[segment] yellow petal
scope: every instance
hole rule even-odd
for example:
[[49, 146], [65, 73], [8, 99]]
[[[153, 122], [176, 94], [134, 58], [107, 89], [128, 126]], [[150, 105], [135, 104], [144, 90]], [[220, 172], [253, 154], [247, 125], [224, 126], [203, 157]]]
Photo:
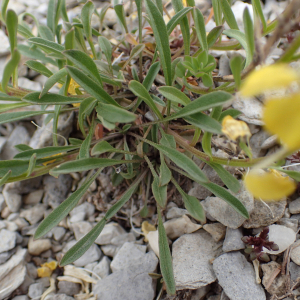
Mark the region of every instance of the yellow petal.
[[285, 197], [293, 193], [296, 189], [296, 183], [291, 179], [287, 176], [284, 176], [280, 173], [274, 170], [266, 172], [261, 169], [256, 169], [249, 172], [244, 178], [244, 182], [247, 189], [255, 198], [264, 200], [265, 201], [275, 201], [280, 200]]
[[265, 129], [272, 134], [276, 134], [281, 141], [287, 146], [290, 151], [295, 151], [300, 149], [300, 135], [299, 131], [300, 125], [300, 119], [299, 115], [300, 109], [300, 94], [296, 94], [289, 97], [268, 100], [265, 105], [263, 115], [263, 120], [265, 124]]
[[53, 260], [53, 261], [45, 263], [40, 266], [44, 267], [48, 267], [51, 271], [54, 271], [57, 267], [58, 264], [57, 261]]
[[150, 231], [156, 231], [156, 227], [148, 222], [146, 221], [145, 220], [142, 224], [142, 225], [141, 229], [144, 234], [145, 234], [145, 238], [144, 239], [146, 243], [148, 241], [147, 236]]
[[299, 80], [299, 77], [295, 71], [287, 65], [283, 64], [272, 64], [274, 65], [267, 66], [260, 69], [252, 72], [246, 79], [242, 86], [240, 91], [243, 96], [254, 96], [260, 94], [265, 91], [272, 89], [276, 89], [286, 87], [294, 81]]
[[249, 138], [251, 135], [250, 131], [246, 123], [242, 121], [235, 120], [235, 119], [228, 115], [228, 116], [225, 117], [222, 122], [222, 132], [230, 139], [234, 141], [235, 141], [239, 138], [240, 138], [244, 137]]
[[39, 268], [37, 269], [37, 273], [38, 277], [50, 277], [52, 273], [52, 270], [49, 268], [44, 266], [44, 267]]

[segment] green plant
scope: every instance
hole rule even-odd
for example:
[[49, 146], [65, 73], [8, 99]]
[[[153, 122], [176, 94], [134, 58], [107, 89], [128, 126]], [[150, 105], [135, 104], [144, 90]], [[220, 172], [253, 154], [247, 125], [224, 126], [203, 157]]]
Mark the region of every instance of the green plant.
[[[227, 0], [212, 1], [217, 25], [206, 37], [204, 18], [200, 10], [196, 8], [193, 0], [187, 0], [188, 7], [183, 7], [181, 0], [171, 0], [176, 13], [166, 25], [163, 16], [164, 8], [161, 1], [145, 0], [147, 19], [152, 29], [155, 40], [151, 42], [154, 53], [147, 48], [142, 33], [142, 0], [135, 0], [138, 16], [138, 27], [129, 32], [123, 5], [117, 4], [114, 8], [124, 33], [119, 37], [118, 45], [114, 45], [102, 34], [102, 25], [98, 31], [91, 27], [91, 18], [94, 13], [102, 24], [107, 8], [98, 13], [91, 1], [87, 1], [82, 8], [81, 17], [69, 21], [66, 11], [65, 0], [49, 0], [47, 25], [40, 25], [34, 16], [25, 13], [17, 17], [14, 11], [6, 9], [9, 0], [3, 0], [1, 10], [2, 20], [6, 25], [11, 47], [11, 57], [4, 70], [0, 96], [0, 124], [17, 121], [46, 113], [48, 121], [53, 118], [53, 146], [37, 150], [21, 144], [17, 147], [20, 152], [12, 160], [0, 162], [0, 184], [36, 177], [48, 173], [55, 177], [72, 172], [89, 171], [86, 181], [42, 222], [35, 233], [35, 238], [40, 238], [60, 222], [73, 209], [92, 183], [106, 167], [114, 167], [113, 181], [120, 184], [126, 178], [126, 190], [95, 227], [66, 253], [60, 264], [65, 265], [78, 259], [93, 243], [106, 224], [134, 194], [142, 183], [151, 191], [157, 203], [160, 261], [161, 270], [168, 292], [173, 295], [176, 291], [170, 251], [162, 221], [162, 215], [167, 203], [168, 186], [173, 184], [181, 195], [186, 208], [195, 220], [205, 223], [205, 214], [199, 201], [186, 193], [175, 179], [177, 173], [197, 182], [231, 205], [245, 218], [249, 217], [246, 208], [233, 194], [240, 190], [239, 181], [222, 166], [250, 167], [261, 160], [248, 158], [228, 160], [212, 156], [211, 139], [213, 134], [222, 134], [221, 121], [227, 116], [237, 117], [240, 113], [234, 109], [223, 110], [223, 104], [230, 100], [243, 79], [260, 62], [255, 55], [253, 24], [246, 11], [244, 17], [246, 30], [244, 34], [239, 29]], [[209, 49], [235, 50], [243, 47], [247, 52], [246, 64], [240, 59], [232, 59], [231, 66], [234, 76], [225, 77], [213, 76], [212, 72], [216, 65], [215, 59], [208, 53]], [[43, 89], [38, 92], [18, 88], [17, 68], [22, 55], [30, 59], [25, 64], [30, 68], [48, 77]], [[61, 113], [75, 111], [83, 139], [69, 138], [68, 145], [60, 146], [57, 133], [57, 123]], [[291, 17], [298, 4], [294, 0], [278, 20], [266, 26], [259, 1], [253, 0], [256, 21], [261, 20], [264, 35], [273, 31], [274, 36], [280, 37], [282, 33], [278, 28], [282, 19]], [[211, 182], [190, 157], [197, 157], [216, 171], [228, 189], [219, 186]], [[170, 48], [171, 39], [170, 34], [179, 24], [184, 45], [172, 54]], [[161, 97], [149, 90], [159, 72], [163, 76], [165, 83], [156, 89]], [[38, 35], [34, 36], [28, 25], [23, 19], [27, 14], [33, 19], [38, 30]], [[145, 55], [152, 57], [152, 63], [146, 75], [143, 65]], [[201, 77], [206, 88], [192, 85], [187, 79], [191, 75], [196, 82]], [[95, 128], [109, 131], [106, 135], [96, 139], [94, 135]], [[17, 33], [27, 39], [28, 44], [17, 45]], [[283, 59], [289, 61], [294, 59], [295, 45]], [[128, 53], [128, 59], [114, 62], [112, 57], [120, 57], [122, 52]], [[187, 130], [193, 133], [193, 138], [189, 142], [181, 136]], [[49, 89], [59, 83], [61, 87], [58, 94], [51, 94]], [[13, 110], [36, 104], [36, 110], [28, 111]], [[236, 40], [221, 41], [222, 33]], [[276, 42], [275, 38], [265, 46], [267, 51]], [[226, 20], [231, 29], [224, 31], [223, 24]], [[190, 94], [201, 95], [191, 102]], [[223, 82], [220, 86], [214, 88], [214, 81]], [[134, 46], [128, 42], [133, 35], [135, 39]], [[138, 58], [138, 67], [130, 63]], [[198, 49], [191, 54], [191, 46]], [[60, 17], [65, 26], [59, 24]], [[153, 120], [147, 121], [145, 114]], [[51, 104], [54, 109], [46, 110]], [[190, 31], [192, 20], [194, 25]]]

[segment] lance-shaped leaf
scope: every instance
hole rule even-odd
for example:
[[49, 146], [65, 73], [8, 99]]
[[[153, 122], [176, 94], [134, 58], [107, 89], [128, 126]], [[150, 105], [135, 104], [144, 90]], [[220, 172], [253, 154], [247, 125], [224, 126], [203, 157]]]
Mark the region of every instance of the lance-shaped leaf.
[[63, 52], [64, 55], [80, 69], [87, 75], [89, 76], [95, 81], [99, 83], [101, 87], [103, 87], [101, 78], [98, 70], [97, 67], [92, 58], [85, 53], [81, 51], [77, 50], [68, 50]]
[[171, 116], [164, 119], [166, 121], [167, 121], [188, 116], [195, 114], [199, 112], [207, 110], [216, 106], [222, 105], [226, 102], [232, 98], [232, 96], [228, 93], [219, 91], [217, 92], [213, 92], [206, 95], [200, 97], [195, 100], [187, 105], [179, 111]]
[[4, 113], [0, 114], [0, 124], [4, 124], [4, 123], [17, 121], [23, 119], [28, 118], [39, 115], [43, 114], [47, 114], [50, 112], [48, 111], [19, 111], [21, 112]]
[[233, 57], [232, 58], [230, 61], [230, 66], [237, 88], [239, 88], [241, 84], [241, 73], [243, 69], [244, 61], [243, 57], [239, 55], [237, 55]]
[[188, 211], [191, 216], [195, 219], [203, 223], [207, 222], [206, 221], [206, 217], [205, 212], [200, 202], [196, 197], [192, 196], [189, 195], [184, 192], [179, 185], [173, 178], [172, 181], [172, 182], [175, 186], [181, 195], [184, 202], [185, 207]]
[[227, 23], [231, 29], [239, 30], [239, 28], [237, 22], [230, 6], [230, 5], [227, 0], [219, 0], [221, 5], [222, 10], [224, 15], [224, 17]]
[[32, 43], [45, 50], [48, 52], [53, 52], [58, 55], [60, 56], [62, 55], [61, 52], [65, 50], [63, 46], [54, 42], [41, 38], [37, 37], [32, 38], [28, 39], [28, 42]]
[[216, 43], [218, 39], [221, 35], [224, 29], [224, 27], [222, 26], [217, 26], [212, 29], [207, 36], [207, 41], [209, 50], [215, 43]]
[[124, 7], [123, 4], [118, 4], [114, 6], [114, 9], [118, 18], [124, 29], [126, 33], [128, 33], [128, 29], [126, 20], [125, 15]]
[[34, 237], [36, 239], [40, 238], [50, 231], [53, 228], [64, 218], [65, 218], [72, 209], [76, 206], [78, 202], [81, 198], [86, 192], [89, 187], [93, 182], [99, 175], [99, 171], [96, 173], [90, 178], [85, 181], [80, 188], [79, 188], [63, 202], [54, 210], [41, 222], [36, 231]]
[[133, 122], [137, 117], [138, 116], [128, 111], [123, 108], [119, 107], [109, 104], [99, 103], [96, 108], [97, 114], [108, 121], [113, 123], [115, 122], [124, 123]]
[[267, 28], [267, 23], [265, 19], [263, 11], [260, 0], [253, 0], [251, 1], [255, 12], [258, 14], [262, 22], [264, 32]]
[[163, 155], [162, 154], [160, 155], [161, 161], [159, 175], [159, 186], [164, 186], [168, 184], [171, 179], [172, 175], [171, 171], [170, 170], [166, 164], [165, 160]]
[[15, 102], [17, 103], [1, 104], [0, 105], [0, 113], [8, 111], [14, 109], [22, 107], [29, 106], [30, 104], [19, 102]]
[[16, 160], [2, 160], [4, 161], [0, 161], [0, 177], [6, 176], [6, 175], [10, 170], [11, 172], [11, 177], [19, 176], [23, 174], [27, 171], [28, 167], [28, 161]]
[[159, 87], [158, 90], [163, 96], [172, 101], [176, 103], [178, 103], [184, 105], [184, 106], [190, 103], [191, 101], [185, 94], [178, 89], [174, 87], [162, 86], [164, 87]]
[[0, 187], [6, 183], [11, 176], [11, 172], [12, 173], [10, 169], [0, 180]]
[[81, 14], [81, 18], [83, 26], [84, 32], [88, 40], [92, 38], [92, 34], [91, 19], [93, 13], [95, 9], [94, 5], [92, 1], [87, 1], [85, 5], [82, 7]]
[[102, 36], [101, 35], [98, 39], [98, 41], [100, 48], [103, 52], [109, 65], [111, 65], [112, 61], [111, 62], [112, 56], [112, 46], [110, 42], [106, 37]]
[[193, 17], [194, 19], [197, 36], [202, 49], [202, 50], [207, 51], [208, 51], [208, 47], [206, 33], [204, 18], [200, 10], [196, 7], [195, 6], [193, 13]]
[[17, 34], [18, 22], [18, 18], [15, 12], [14, 11], [9, 9], [7, 12], [6, 19], [6, 26], [10, 44], [11, 52], [12, 54], [17, 44]]
[[85, 158], [87, 159], [82, 159], [74, 161], [64, 163], [59, 166], [56, 167], [51, 170], [50, 173], [52, 176], [56, 177], [60, 174], [67, 174], [73, 172], [81, 172], [90, 170], [98, 168], [102, 168], [115, 165], [126, 163], [126, 161], [122, 160], [103, 158]]
[[79, 126], [84, 136], [86, 136], [85, 130], [84, 127], [84, 119], [88, 116], [90, 115], [94, 108], [97, 104], [98, 101], [94, 98], [92, 97], [88, 97], [82, 101], [79, 107], [78, 118], [78, 120]]
[[94, 155], [99, 155], [107, 152], [111, 152], [120, 153], [129, 154], [129, 151], [125, 151], [121, 149], [117, 149], [113, 147], [106, 141], [101, 141], [95, 145], [92, 149], [91, 154]]
[[41, 98], [58, 82], [68, 74], [65, 68], [62, 68], [47, 79], [41, 92], [39, 97]]
[[145, 48], [145, 44], [139, 44], [135, 46], [132, 50], [128, 59], [124, 65], [123, 65], [122, 69], [125, 69], [126, 67], [134, 57], [138, 56], [143, 50]]
[[160, 210], [158, 210], [158, 236], [159, 246], [160, 266], [161, 272], [163, 276], [166, 286], [168, 294], [173, 295], [175, 295], [176, 291], [176, 286], [173, 272], [172, 259], [169, 247], [168, 240], [164, 226], [162, 222], [162, 220]]
[[139, 81], [132, 80], [129, 84], [129, 89], [137, 96], [144, 100], [145, 102], [150, 108], [157, 116], [160, 119], [162, 119], [162, 116], [159, 110], [153, 101], [153, 100], [149, 94], [149, 93], [142, 83], [137, 82]]
[[248, 48], [249, 54], [250, 58], [251, 56], [251, 61], [252, 61], [254, 54], [255, 49], [254, 32], [254, 28], [253, 24], [248, 8], [246, 7], [243, 14], [243, 18], [245, 31], [245, 36]]
[[90, 147], [95, 128], [95, 122], [93, 118], [93, 121], [90, 127], [89, 132], [87, 136], [83, 142], [82, 142], [79, 153], [78, 158], [81, 159], [86, 159], [90, 157]]
[[91, 95], [93, 96], [97, 99], [116, 106], [120, 106], [102, 87], [93, 80], [86, 75], [81, 71], [75, 67], [67, 66], [66, 68], [72, 78], [87, 92]]
[[82, 102], [84, 98], [69, 97], [57, 94], [53, 94], [49, 93], [44, 95], [41, 98], [39, 92], [34, 92], [28, 94], [21, 99], [29, 103], [44, 105], [64, 105]]
[[48, 26], [44, 25], [39, 25], [38, 28], [39, 33], [42, 38], [50, 41], [54, 42], [55, 38], [54, 39], [54, 34]]
[[41, 74], [47, 76], [45, 77], [49, 77], [53, 75], [53, 72], [49, 70], [46, 66], [41, 63], [41, 62], [33, 60], [29, 60], [25, 62], [25, 65], [29, 67], [31, 69]]
[[55, 23], [56, 5], [56, 0], [49, 0], [48, 8], [47, 13], [47, 25], [52, 31], [54, 35], [55, 32]]
[[155, 176], [153, 181], [152, 184], [152, 192], [155, 199], [158, 204], [161, 208], [165, 208], [167, 201], [167, 185], [161, 186], [159, 181], [160, 181], [158, 176]]
[[29, 161], [28, 169], [27, 172], [27, 176], [25, 177], [29, 177], [32, 173], [36, 165], [37, 157], [35, 153], [31, 156], [31, 157]]
[[21, 57], [19, 52], [16, 48], [12, 54], [11, 58], [5, 66], [3, 73], [2, 83], [2, 87], [3, 91], [6, 91], [10, 78], [14, 71], [17, 67], [19, 63]]
[[166, 83], [169, 87], [172, 83], [171, 64], [171, 55], [169, 43], [169, 39], [167, 29], [163, 17], [159, 11], [159, 10], [152, 0], [145, 0], [148, 15], [149, 15], [151, 23], [151, 27], [152, 27], [157, 45], [160, 59], [164, 73]]

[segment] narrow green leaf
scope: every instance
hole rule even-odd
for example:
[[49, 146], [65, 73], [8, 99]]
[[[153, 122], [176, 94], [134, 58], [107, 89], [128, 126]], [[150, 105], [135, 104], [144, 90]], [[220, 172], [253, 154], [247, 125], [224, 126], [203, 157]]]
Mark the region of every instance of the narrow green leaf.
[[221, 131], [222, 127], [220, 123], [209, 116], [204, 114], [200, 112], [201, 113], [194, 114], [188, 117], [183, 118], [189, 123], [207, 132], [218, 134], [221, 134]]
[[126, 163], [126, 161], [124, 160], [120, 160], [104, 158], [85, 158], [87, 159], [82, 159], [74, 161], [67, 162], [60, 165], [54, 168], [49, 172], [52, 176], [56, 177], [61, 174], [68, 174], [72, 172], [81, 172], [95, 169], [100, 168], [104, 168], [110, 166]]
[[89, 97], [85, 99], [80, 103], [78, 115], [78, 121], [80, 129], [82, 132], [85, 137], [86, 135], [84, 127], [84, 119], [91, 114], [98, 101], [94, 98], [93, 97]]
[[204, 18], [199, 8], [195, 7], [193, 11], [193, 17], [194, 19], [197, 36], [202, 49], [202, 50], [207, 51], [208, 51], [208, 45], [207, 41], [205, 25]]
[[98, 103], [96, 110], [98, 115], [112, 123], [118, 122], [120, 123], [124, 123], [133, 122], [137, 117], [138, 116], [128, 111], [123, 108], [115, 106], [110, 104]]
[[239, 55], [235, 55], [230, 61], [230, 66], [232, 73], [233, 74], [237, 89], [239, 89], [239, 88], [241, 84], [241, 73], [243, 69], [244, 61], [243, 57]]
[[248, 48], [250, 59], [251, 57], [251, 62], [253, 59], [255, 49], [254, 32], [254, 28], [253, 24], [248, 8], [246, 7], [243, 14], [244, 27], [245, 31], [245, 36]]
[[234, 38], [239, 41], [239, 42], [245, 50], [246, 52], [246, 63], [245, 67], [247, 67], [251, 62], [251, 57], [250, 52], [248, 48], [248, 46], [245, 35], [244, 33], [238, 30], [230, 29], [228, 30], [224, 30], [223, 33], [232, 38]]
[[95, 97], [97, 99], [106, 103], [114, 105], [119, 107], [120, 106], [103, 88], [93, 80], [90, 78], [77, 68], [69, 66], [66, 66], [66, 68], [72, 78], [87, 92], [91, 95]]
[[6, 17], [7, 5], [8, 7], [9, 0], [2, 0], [1, 7], [1, 16], [3, 21], [5, 21]]
[[160, 185], [160, 181], [158, 176], [155, 176], [151, 186], [152, 188], [152, 192], [155, 199], [159, 206], [159, 207], [164, 208], [165, 208], [167, 201], [167, 185], [161, 186]]
[[33, 150], [33, 148], [25, 144], [17, 144], [19, 145], [15, 145], [14, 148], [18, 150], [20, 152], [26, 151], [29, 150]]
[[[37, 154], [36, 155], [37, 160], [45, 158], [49, 158], [49, 160], [54, 158], [56, 158], [57, 153], [58, 154], [64, 154], [68, 152], [69, 151], [75, 150], [79, 148], [79, 146], [60, 146], [54, 147], [56, 146], [49, 146], [51, 147], [47, 147], [39, 149], [32, 149], [32, 148], [24, 150], [22, 152], [15, 155], [14, 158], [15, 159], [27, 161], [31, 158], [33, 154]], [[55, 157], [51, 158], [51, 156]]]
[[102, 81], [98, 71], [97, 67], [92, 58], [85, 53], [81, 51], [77, 50], [67, 50], [69, 51], [64, 51], [63, 54], [80, 69], [87, 75], [89, 76], [95, 81], [99, 83], [102, 88], [103, 86]]
[[176, 149], [176, 143], [175, 138], [171, 135], [167, 134], [163, 131], [161, 129], [162, 137], [160, 140], [160, 144], [167, 147], [171, 148]]
[[222, 12], [220, 4], [220, 0], [212, 0], [212, 4], [214, 12], [214, 18], [217, 26], [221, 26], [222, 24]]
[[50, 112], [44, 111], [19, 111], [21, 112], [4, 113], [0, 114], [0, 124], [3, 124], [8, 122], [12, 122], [39, 115], [48, 113]]
[[90, 156], [90, 147], [93, 135], [94, 135], [95, 126], [94, 119], [93, 122], [89, 130], [89, 132], [87, 136], [83, 142], [82, 142], [79, 153], [78, 158], [79, 159], [88, 159]]
[[192, 196], [189, 195], [184, 192], [179, 185], [173, 178], [172, 181], [172, 182], [175, 186], [181, 195], [183, 199], [185, 207], [188, 211], [191, 216], [195, 219], [201, 222], [201, 223], [205, 223], [206, 221], [206, 217], [205, 212], [200, 202], [196, 197]]
[[189, 7], [184, 8], [181, 0], [172, 0], [172, 4], [176, 13], [168, 23], [167, 25], [167, 29], [169, 36], [179, 22], [182, 34], [184, 47], [184, 51], [185, 55], [190, 55], [190, 29], [188, 19], [186, 15], [193, 8]]
[[2, 104], [0, 104], [0, 113], [8, 111], [14, 109], [23, 107], [31, 105], [27, 103], [17, 102], [16, 103]]
[[92, 177], [88, 179], [71, 195], [64, 201], [55, 209], [41, 222], [36, 231], [33, 238], [37, 239], [42, 237], [58, 224], [62, 219], [66, 217], [71, 210], [75, 207], [81, 198], [86, 192], [89, 187], [93, 182], [99, 175], [99, 171], [92, 176]]
[[101, 35], [98, 39], [98, 41], [100, 48], [103, 52], [109, 65], [111, 65], [112, 61], [112, 46], [110, 42], [106, 37], [102, 36]]
[[5, 184], [10, 177], [11, 177], [11, 173], [12, 173], [10, 169], [0, 180], [0, 187]]
[[154, 0], [155, 4], [156, 5], [158, 9], [162, 16], [163, 14], [163, 4], [162, 0]]
[[18, 22], [18, 18], [15, 12], [14, 11], [9, 9], [7, 12], [6, 19], [6, 26], [8, 34], [8, 36], [10, 44], [11, 53], [13, 53], [16, 47], [17, 43], [17, 34]]
[[56, 0], [49, 0], [48, 8], [47, 13], [47, 25], [52, 31], [54, 35], [55, 33], [55, 23], [56, 5]]
[[11, 58], [5, 66], [3, 73], [2, 84], [2, 90], [5, 91], [6, 91], [10, 78], [14, 72], [18, 65], [21, 57], [19, 52], [16, 48], [13, 53]]
[[144, 100], [145, 102], [150, 108], [157, 116], [160, 119], [162, 119], [162, 116], [159, 110], [153, 101], [153, 100], [149, 94], [149, 93], [143, 84], [142, 84], [137, 81], [133, 80], [129, 82], [129, 89], [137, 96]]
[[227, 23], [231, 29], [239, 30], [239, 28], [237, 22], [233, 13], [231, 9], [230, 5], [227, 0], [219, 0], [221, 5], [222, 11], [223, 11], [224, 17]]
[[57, 83], [68, 74], [66, 69], [64, 68], [62, 68], [47, 79], [41, 92], [39, 98], [41, 98], [48, 93], [49, 90]]
[[18, 28], [17, 29], [18, 33], [27, 39], [32, 38], [30, 37], [34, 37], [34, 36], [30, 30], [26, 27], [24, 25], [18, 24]]
[[123, 4], [118, 4], [114, 6], [114, 9], [118, 18], [124, 29], [126, 33], [128, 33], [128, 29], [126, 20], [125, 15], [124, 7]]
[[159, 86], [158, 90], [163, 96], [172, 101], [176, 103], [182, 104], [184, 106], [192, 102], [191, 101], [183, 92], [182, 92], [178, 89], [174, 87], [164, 86], [160, 87]]
[[41, 38], [54, 42], [55, 38], [54, 39], [54, 34], [48, 26], [44, 25], [39, 25], [38, 30], [41, 37]]
[[212, 92], [206, 95], [203, 95], [187, 105], [178, 112], [163, 120], [167, 121], [188, 116], [195, 114], [199, 112], [207, 110], [216, 106], [222, 105], [223, 104], [232, 98], [232, 97], [233, 96], [228, 93], [221, 91], [217, 91], [219, 92]]
[[154, 62], [156, 63], [152, 64], [148, 71], [146, 76], [143, 82], [143, 86], [145, 87], [147, 91], [149, 91], [160, 69], [160, 65], [159, 62]]
[[207, 36], [208, 49], [210, 49], [217, 41], [220, 37], [224, 29], [224, 27], [222, 26], [217, 26], [219, 27], [214, 27], [209, 33]]
[[148, 16], [149, 14], [152, 30], [153, 28], [154, 36], [156, 41], [160, 59], [164, 73], [165, 78], [167, 86], [171, 86], [172, 82], [171, 65], [171, 54], [170, 50], [168, 34], [166, 26], [163, 18], [156, 5], [150, 0], [145, 0]]
[[[127, 166], [127, 171], [130, 176], [134, 174], [133, 169], [133, 165], [132, 163], [128, 163]], [[129, 149], [126, 139], [124, 141], [124, 151], [129, 152]], [[125, 155], [125, 159], [128, 160], [132, 160], [132, 155], [131, 155], [127, 153]]]
[[236, 198], [236, 197], [229, 193], [229, 191], [218, 185], [211, 182], [209, 183], [204, 183], [204, 184], [199, 182], [199, 184], [200, 184], [209, 190], [216, 196], [221, 198], [234, 208], [237, 212], [241, 214], [244, 218], [248, 219], [249, 218], [249, 214], [247, 210], [241, 201]]
[[0, 176], [1, 178], [7, 175], [8, 172], [11, 171], [11, 177], [19, 176], [23, 174], [27, 171], [28, 167], [28, 163], [27, 161], [17, 160], [3, 160], [1, 161], [0, 162]]
[[28, 94], [21, 99], [29, 103], [44, 105], [63, 105], [70, 104], [79, 103], [83, 101], [83, 98], [79, 98], [63, 96], [58, 94], [53, 94], [49, 93], [44, 95], [40, 98], [40, 93], [38, 92], [35, 92]]
[[53, 75], [52, 71], [51, 71], [44, 65], [40, 62], [35, 60], [29, 60], [25, 62], [25, 65], [29, 67], [31, 69], [47, 77], [49, 77]]
[[175, 149], [168, 147], [165, 146], [161, 144], [159, 145], [152, 142], [148, 140], [143, 141], [151, 145], [160, 151], [177, 165], [181, 168], [185, 170], [187, 172], [192, 176], [198, 180], [202, 182], [208, 182], [208, 180], [206, 176], [205, 175], [195, 163], [195, 162], [184, 154], [180, 152]]
[[42, 48], [49, 52], [53, 52], [56, 54], [61, 55], [61, 52], [65, 50], [63, 46], [54, 42], [41, 38], [37, 37], [32, 38], [28, 39], [28, 43], [29, 42]]
[[[203, 136], [202, 141], [202, 147], [205, 153], [209, 155], [210, 156], [212, 156], [211, 145], [212, 132], [206, 131]], [[222, 111], [222, 106], [218, 106], [214, 108], [213, 109], [211, 113], [211, 117], [216, 120], [218, 120]]]
[[35, 49], [26, 45], [21, 45], [23, 44], [19, 45], [18, 44], [18, 49], [21, 54], [26, 57], [33, 59], [39, 60], [45, 63], [49, 63], [55, 66], [57, 66], [57, 65], [56, 61], [48, 57], [39, 49], [35, 48]]
[[167, 166], [163, 155], [161, 155], [161, 160], [159, 176], [159, 186], [163, 186], [167, 185], [170, 181], [172, 176], [172, 174], [170, 170]]
[[[65, 49], [67, 50], [76, 48], [75, 47], [75, 31], [73, 28], [67, 32], [65, 36]], [[63, 54], [65, 54], [64, 52]]]
[[36, 165], [36, 163], [37, 157], [35, 153], [31, 156], [31, 157], [29, 161], [28, 169], [27, 172], [27, 176], [25, 177], [29, 177], [32, 173]]
[[254, 10], [259, 16], [262, 22], [264, 32], [265, 30], [266, 32], [267, 27], [267, 23], [265, 19], [263, 11], [260, 0], [252, 0], [252, 5], [254, 9]]
[[159, 209], [158, 210], [158, 231], [159, 249], [160, 267], [163, 278], [166, 285], [167, 291], [169, 295], [175, 295], [176, 293], [176, 286], [173, 271], [172, 260], [171, 253], [169, 247], [168, 240], [164, 226], [162, 222], [161, 213]]
[[92, 148], [91, 153], [92, 156], [97, 155], [99, 155], [108, 152], [117, 152], [117, 149], [116, 149], [110, 145], [107, 141], [101, 141], [98, 143]]

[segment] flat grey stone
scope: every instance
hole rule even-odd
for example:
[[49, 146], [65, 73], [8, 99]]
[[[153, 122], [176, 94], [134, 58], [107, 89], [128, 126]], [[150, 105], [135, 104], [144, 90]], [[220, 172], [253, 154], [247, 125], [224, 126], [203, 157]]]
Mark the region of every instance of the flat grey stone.
[[15, 183], [7, 183], [4, 187], [3, 191], [3, 195], [8, 208], [12, 212], [18, 212], [20, 208], [22, 203], [22, 199], [21, 194], [16, 191], [15, 188]]
[[300, 240], [297, 240], [291, 247], [290, 256], [292, 261], [299, 266], [300, 266]]
[[[209, 197], [201, 202], [204, 207], [205, 211], [206, 211], [215, 219], [227, 227], [235, 229], [239, 227], [244, 223], [246, 219], [242, 216], [231, 206], [222, 199], [218, 197]], [[252, 195], [242, 187], [241, 191], [235, 195], [244, 205], [249, 213], [251, 213], [254, 207], [254, 200]]]
[[91, 203], [85, 202], [84, 203], [74, 208], [70, 213], [70, 222], [73, 223], [85, 220], [87, 218], [93, 215], [95, 211], [95, 207]]
[[190, 234], [186, 234], [177, 239], [173, 244], [172, 248], [173, 266], [175, 281], [177, 290], [188, 289], [197, 289], [207, 285], [215, 281], [216, 277], [213, 271], [210, 261], [218, 256], [220, 252], [220, 248], [221, 244], [216, 243], [213, 239], [210, 234], [201, 229], [198, 232]]
[[15, 155], [19, 153], [19, 152], [14, 146], [18, 145], [19, 144], [28, 144], [30, 139], [30, 136], [27, 130], [24, 126], [19, 125], [14, 128], [14, 129], [11, 133], [4, 146], [1, 152], [0, 157], [3, 160], [7, 160], [12, 159]]
[[98, 264], [93, 268], [93, 272], [95, 273], [102, 278], [106, 277], [107, 276], [111, 273], [110, 268], [111, 260], [106, 256], [104, 256]]
[[[95, 244], [93, 244], [79, 259], [74, 262], [74, 265], [78, 267], [83, 267], [93, 262], [98, 261], [100, 260], [103, 254], [102, 253], [101, 249]], [[66, 253], [71, 247], [75, 245], [76, 241], [75, 240], [71, 240], [73, 241], [68, 242], [66, 246], [64, 247], [63, 252], [64, 253]]]
[[213, 223], [209, 224], [205, 224], [203, 227], [204, 230], [211, 234], [212, 238], [217, 242], [218, 242], [224, 238], [225, 237], [226, 229], [226, 228], [223, 224], [219, 223]]
[[89, 222], [83, 221], [81, 222], [75, 223], [70, 225], [70, 229], [74, 232], [75, 237], [77, 241], [79, 240], [90, 231], [93, 227]]
[[66, 229], [63, 227], [57, 226], [53, 228], [52, 231], [53, 237], [56, 241], [60, 241], [62, 239], [66, 232]]
[[111, 244], [111, 240], [116, 237], [122, 234], [125, 234], [126, 232], [118, 223], [112, 222], [107, 224], [106, 224], [101, 233], [96, 240], [95, 243], [101, 245], [106, 245]]
[[231, 70], [230, 66], [229, 59], [226, 53], [224, 54], [222, 54], [219, 60], [219, 72], [218, 76], [224, 76], [229, 75], [231, 74]]
[[215, 259], [213, 263], [213, 269], [218, 279], [219, 283], [225, 292], [229, 299], [234, 300], [266, 300], [266, 296], [264, 290], [261, 285], [256, 284], [255, 273], [252, 264], [247, 261], [244, 255], [239, 252], [230, 252], [222, 255]]
[[112, 300], [110, 299], [119, 300], [152, 300], [155, 295], [155, 285], [153, 280], [148, 274], [156, 271], [158, 260], [155, 254], [152, 251], [144, 255], [144, 259], [139, 263], [133, 266], [126, 269], [119, 270], [98, 281], [93, 287], [93, 291], [95, 296], [99, 299], [104, 300]]
[[283, 201], [271, 202], [268, 203], [268, 207], [263, 203], [260, 201], [255, 201], [254, 204], [254, 208], [252, 212], [250, 214], [250, 218], [244, 222], [243, 227], [248, 228], [256, 228], [268, 226], [276, 222], [280, 219], [281, 219], [284, 214], [286, 205], [287, 205], [287, 201], [285, 200], [281, 200]]
[[298, 221], [297, 219], [287, 218], [281, 218], [277, 223], [277, 224], [282, 225], [286, 227], [290, 228], [296, 232], [298, 231]]
[[224, 252], [236, 251], [237, 250], [244, 249], [245, 247], [245, 245], [241, 239], [243, 236], [242, 230], [240, 229], [235, 229], [227, 228], [224, 242], [223, 243], [223, 248], [222, 248]]
[[188, 211], [186, 209], [182, 209], [177, 207], [171, 207], [168, 211], [166, 216], [168, 220], [169, 219], [178, 218], [183, 216], [184, 215], [188, 214]]
[[142, 260], [145, 258], [146, 246], [143, 246], [144, 251], [141, 251], [135, 244], [128, 242], [126, 242], [120, 249], [114, 258], [111, 264], [111, 268], [113, 272], [120, 270], [126, 269], [130, 269], [134, 268], [135, 265], [142, 263]]
[[29, 286], [28, 292], [28, 296], [31, 298], [36, 298], [40, 297], [43, 293], [44, 289], [44, 287], [43, 283], [39, 282], [40, 283], [34, 283]]
[[74, 298], [65, 294], [56, 294], [54, 295], [49, 295], [44, 299], [47, 300], [74, 300]]
[[33, 205], [38, 204], [41, 200], [43, 196], [44, 192], [44, 190], [40, 189], [41, 190], [37, 190], [30, 193], [23, 198], [23, 203], [27, 205]]
[[43, 183], [45, 187], [44, 190], [45, 191], [43, 199], [43, 203], [44, 203], [50, 206], [54, 209], [66, 199], [69, 192], [71, 188], [72, 182], [73, 181], [71, 176], [67, 174], [63, 174], [58, 177], [60, 178], [55, 178], [51, 176], [47, 176], [43, 178]]
[[15, 249], [12, 249], [12, 250], [1, 253], [0, 254], [0, 264], [2, 264], [8, 261], [9, 258], [15, 253]]
[[27, 295], [20, 295], [15, 297], [11, 300], [28, 300], [29, 299]]
[[300, 213], [300, 198], [297, 199], [293, 201], [289, 204], [289, 210], [291, 214], [296, 214]]
[[51, 247], [51, 243], [50, 239], [39, 239], [35, 240], [31, 237], [29, 240], [28, 247], [28, 252], [32, 255], [39, 255], [43, 252], [49, 250]]
[[2, 253], [10, 250], [14, 248], [16, 244], [17, 235], [16, 232], [13, 232], [6, 229], [2, 229], [1, 231], [0, 229], [0, 253]]
[[20, 217], [22, 217], [26, 219], [31, 225], [33, 225], [39, 222], [43, 217], [46, 210], [46, 206], [43, 204], [36, 204], [29, 209], [23, 210], [20, 213]]

